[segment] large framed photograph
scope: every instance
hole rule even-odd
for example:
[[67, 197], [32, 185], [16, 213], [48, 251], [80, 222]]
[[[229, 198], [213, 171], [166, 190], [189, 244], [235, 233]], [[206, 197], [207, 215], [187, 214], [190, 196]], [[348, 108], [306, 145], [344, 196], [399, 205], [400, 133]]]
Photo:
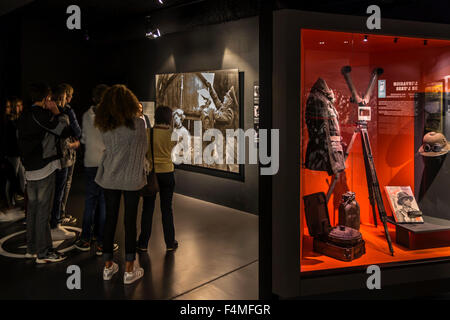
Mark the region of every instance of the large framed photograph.
[[385, 186], [385, 190], [389, 200], [390, 206], [392, 210], [396, 223], [424, 223], [423, 217], [421, 212], [415, 199], [412, 191], [410, 186]]
[[[198, 72], [162, 74], [156, 74], [156, 106], [164, 105], [170, 107], [173, 112], [174, 129], [180, 136], [186, 133], [190, 135], [189, 151], [191, 155], [188, 161], [178, 165], [177, 168], [229, 178], [240, 180], [244, 180], [244, 165], [237, 162], [239, 146], [236, 138], [233, 143], [226, 143], [226, 131], [230, 129], [235, 130], [243, 127], [243, 119], [241, 103], [241, 92], [240, 87], [243, 82], [239, 80], [243, 75], [236, 69], [222, 70]], [[201, 139], [208, 129], [217, 129], [223, 137], [223, 144], [215, 143], [217, 138], [207, 139]], [[214, 163], [208, 163], [202, 156], [207, 153], [214, 159]], [[233, 161], [225, 157], [229, 154]]]

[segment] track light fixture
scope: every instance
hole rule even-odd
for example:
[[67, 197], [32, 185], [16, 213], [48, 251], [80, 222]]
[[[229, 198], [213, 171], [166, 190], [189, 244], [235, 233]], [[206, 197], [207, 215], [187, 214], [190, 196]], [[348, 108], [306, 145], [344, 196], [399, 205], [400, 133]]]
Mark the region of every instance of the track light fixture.
[[424, 45], [427, 45], [428, 44], [428, 40], [424, 40]]
[[158, 1], [162, 6], [164, 3], [164, 1], [162, 0], [158, 0]]
[[146, 16], [145, 19], [145, 34], [146, 38], [153, 39], [159, 38], [161, 35], [160, 29], [154, 25], [151, 21], [150, 16]]
[[394, 43], [397, 43], [398, 42], [398, 38], [396, 38], [398, 37], [394, 38]]
[[160, 37], [161, 35], [160, 31], [157, 27], [157, 29], [147, 32], [146, 33], [146, 37], [151, 39], [155, 39]]
[[362, 41], [367, 42], [368, 41], [368, 37], [366, 34], [364, 37], [364, 40]]

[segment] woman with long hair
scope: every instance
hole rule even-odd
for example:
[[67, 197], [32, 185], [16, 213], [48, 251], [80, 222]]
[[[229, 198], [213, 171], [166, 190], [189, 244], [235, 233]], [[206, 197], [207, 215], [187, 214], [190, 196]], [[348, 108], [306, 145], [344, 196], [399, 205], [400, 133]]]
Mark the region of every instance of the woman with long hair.
[[[153, 136], [154, 164], [152, 160], [152, 149], [150, 144], [147, 156], [150, 166], [150, 171], [154, 166], [160, 190], [160, 204], [161, 208], [164, 237], [167, 251], [172, 251], [178, 249], [178, 243], [175, 237], [175, 230], [173, 218], [172, 200], [175, 186], [174, 171], [174, 166], [171, 155], [173, 148], [177, 142], [171, 139], [173, 131], [172, 120], [172, 110], [166, 106], [159, 106], [155, 112], [155, 126], [153, 129]], [[145, 196], [143, 202], [143, 206], [140, 237], [137, 242], [137, 246], [138, 252], [147, 252], [148, 244], [151, 234], [153, 214], [155, 205], [156, 194], [151, 196]]]
[[106, 218], [104, 230], [103, 253], [105, 264], [103, 274], [103, 280], [110, 280], [119, 269], [118, 265], [113, 260], [113, 247], [115, 231], [118, 219], [121, 195], [124, 195], [125, 215], [124, 213], [126, 263], [124, 277], [124, 284], [132, 283], [144, 275], [144, 270], [135, 264], [136, 252], [136, 223], [139, 199], [139, 190], [143, 188], [146, 183], [146, 175], [144, 165], [146, 152], [148, 147], [144, 121], [139, 118], [139, 102], [135, 95], [124, 85], [114, 85], [106, 91], [97, 109], [94, 124], [101, 131], [105, 149], [103, 156], [98, 169], [95, 181], [104, 189], [106, 208]]

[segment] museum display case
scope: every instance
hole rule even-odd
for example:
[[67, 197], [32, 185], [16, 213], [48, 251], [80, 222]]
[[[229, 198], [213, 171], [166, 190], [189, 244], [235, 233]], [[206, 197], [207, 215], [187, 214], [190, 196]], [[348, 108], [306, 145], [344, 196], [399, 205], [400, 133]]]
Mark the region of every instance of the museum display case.
[[382, 266], [392, 264], [398, 265], [450, 256], [450, 156], [446, 155], [450, 147], [450, 111], [448, 103], [450, 87], [450, 41], [437, 39], [305, 29], [301, 29], [300, 173], [300, 269], [303, 276], [376, 264]]

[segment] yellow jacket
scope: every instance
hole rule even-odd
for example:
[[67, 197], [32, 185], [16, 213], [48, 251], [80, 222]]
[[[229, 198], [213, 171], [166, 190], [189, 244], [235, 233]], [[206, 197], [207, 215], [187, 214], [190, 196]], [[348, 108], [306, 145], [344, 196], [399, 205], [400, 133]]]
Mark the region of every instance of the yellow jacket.
[[[154, 126], [153, 131], [154, 138], [153, 145], [154, 150], [155, 172], [158, 173], [166, 173], [174, 171], [174, 165], [172, 161], [171, 154], [173, 147], [176, 145], [177, 141], [171, 141], [171, 136], [174, 129], [167, 127]], [[149, 162], [149, 171], [152, 171], [153, 167], [151, 150], [150, 129], [147, 129], [148, 141], [148, 151], [146, 155]]]

